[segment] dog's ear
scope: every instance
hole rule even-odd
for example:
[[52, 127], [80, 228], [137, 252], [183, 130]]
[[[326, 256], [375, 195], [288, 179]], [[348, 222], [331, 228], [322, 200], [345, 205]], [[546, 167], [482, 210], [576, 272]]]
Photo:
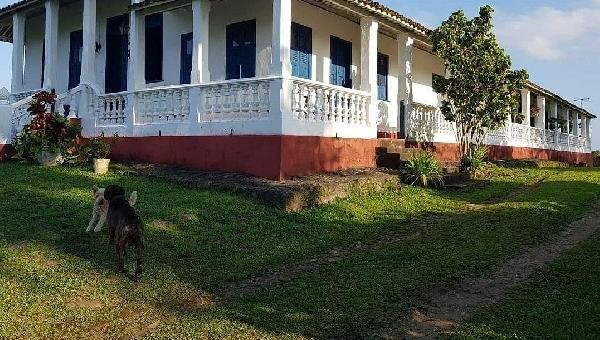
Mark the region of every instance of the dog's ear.
[[96, 196], [96, 193], [97, 195], [99, 189], [98, 186], [94, 185], [92, 191], [93, 189], [93, 195]]

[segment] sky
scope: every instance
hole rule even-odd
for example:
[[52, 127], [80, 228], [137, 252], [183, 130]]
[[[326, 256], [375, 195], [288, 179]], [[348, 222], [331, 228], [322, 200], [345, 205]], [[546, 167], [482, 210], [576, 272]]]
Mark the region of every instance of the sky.
[[[600, 117], [600, 0], [404, 0], [378, 0], [404, 15], [420, 22], [431, 28], [435, 28], [453, 12], [462, 8], [469, 16], [477, 15], [479, 8], [484, 5], [489, 4], [495, 8], [495, 31], [502, 45], [512, 57], [514, 68], [527, 70], [532, 81], [568, 100], [591, 97], [590, 101], [583, 106]], [[11, 59], [11, 44], [0, 43], [0, 59], [5, 61], [0, 67], [0, 87], [10, 87]], [[600, 150], [600, 119], [596, 119], [593, 124], [593, 149]], [[0, 0], [0, 7], [15, 2], [14, 0]]]

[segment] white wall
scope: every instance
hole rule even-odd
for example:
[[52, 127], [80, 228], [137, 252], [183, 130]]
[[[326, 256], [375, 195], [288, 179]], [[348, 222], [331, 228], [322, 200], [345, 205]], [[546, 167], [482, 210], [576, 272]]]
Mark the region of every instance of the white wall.
[[58, 47], [58, 54], [57, 77], [56, 89], [57, 93], [62, 93], [66, 92], [68, 88], [69, 74], [70, 41], [70, 33], [82, 29], [82, 24], [83, 2], [75, 2], [67, 4], [61, 4], [59, 12]]
[[233, 23], [241, 22], [256, 19], [257, 41], [256, 74], [257, 78], [270, 75], [271, 61], [272, 23], [272, 0], [266, 0], [244, 1], [230, 0], [222, 0], [224, 1], [212, 2], [210, 17], [209, 62], [209, 69], [211, 81], [226, 80], [226, 26]]
[[11, 123], [12, 107], [9, 105], [0, 105], [0, 145], [6, 144], [10, 144], [11, 134], [11, 130], [12, 128]]
[[25, 54], [24, 77], [23, 91], [38, 89], [41, 88], [42, 78], [42, 59], [44, 35], [44, 25], [45, 19], [43, 11], [42, 13], [32, 17], [27, 16], [25, 26]]
[[445, 67], [442, 59], [436, 56], [420, 49], [415, 48], [413, 52], [413, 101], [420, 103], [435, 106], [439, 104], [437, 93], [434, 92], [432, 86], [433, 74], [441, 75], [445, 75]]

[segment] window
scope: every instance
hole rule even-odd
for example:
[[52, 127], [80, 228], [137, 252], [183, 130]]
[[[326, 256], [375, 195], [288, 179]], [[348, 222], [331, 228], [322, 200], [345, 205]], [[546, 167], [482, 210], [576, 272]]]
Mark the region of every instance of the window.
[[68, 90], [72, 89], [78, 86], [80, 82], [81, 70], [82, 63], [83, 41], [83, 30], [79, 30], [70, 33], [70, 43], [69, 66], [69, 79]]
[[384, 101], [388, 101], [388, 85], [389, 63], [389, 56], [379, 53], [378, 52], [377, 59], [377, 78], [378, 96], [378, 100]]
[[181, 35], [181, 49], [180, 72], [180, 84], [190, 84], [191, 82], [192, 61], [193, 49], [193, 33], [189, 33]]
[[145, 17], [145, 78], [147, 83], [153, 83], [163, 81], [162, 69], [163, 65], [163, 17], [162, 13], [156, 13]]
[[238, 79], [255, 77], [256, 69], [256, 20], [254, 20], [228, 25], [226, 29], [226, 79]]
[[292, 75], [296, 77], [307, 79], [311, 79], [312, 67], [312, 29], [308, 27], [292, 22], [291, 60], [292, 66]]
[[333, 36], [332, 35], [330, 43], [331, 64], [330, 69], [330, 84], [348, 88], [352, 88], [351, 70], [352, 56], [352, 43]]

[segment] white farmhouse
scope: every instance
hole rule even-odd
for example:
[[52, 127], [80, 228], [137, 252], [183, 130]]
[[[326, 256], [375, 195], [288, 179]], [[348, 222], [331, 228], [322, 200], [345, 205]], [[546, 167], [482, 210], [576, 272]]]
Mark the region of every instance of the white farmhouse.
[[[33, 93], [41, 89], [54, 89], [59, 96], [59, 109], [81, 120], [85, 137], [118, 133], [121, 137], [112, 157], [174, 164], [201, 169], [243, 172], [275, 179], [347, 168], [376, 166], [377, 146], [393, 144], [404, 146], [426, 143], [444, 160], [455, 160], [457, 147], [453, 124], [444, 120], [438, 111], [439, 97], [432, 89], [432, 76], [444, 74], [444, 62], [431, 53], [429, 29], [371, 0], [23, 0], [0, 10], [0, 40], [13, 43], [11, 104], [9, 116], [0, 121], [0, 154], [9, 152], [7, 145], [29, 118], [26, 109]], [[535, 84], [530, 84], [522, 93], [522, 109], [527, 117], [523, 123], [508, 122], [505, 128], [490, 133], [491, 155], [496, 158], [542, 158], [574, 162], [591, 162], [590, 123], [593, 115]]]

